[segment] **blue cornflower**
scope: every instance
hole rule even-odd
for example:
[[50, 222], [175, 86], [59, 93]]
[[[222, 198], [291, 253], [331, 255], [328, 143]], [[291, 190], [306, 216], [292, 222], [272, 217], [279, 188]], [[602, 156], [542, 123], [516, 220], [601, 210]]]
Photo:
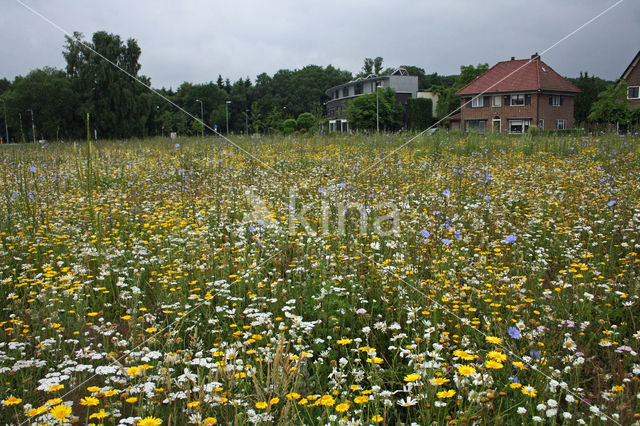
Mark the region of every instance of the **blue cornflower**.
[[430, 233], [428, 230], [424, 229], [421, 231], [421, 235], [425, 238], [429, 238], [431, 234]]
[[521, 333], [519, 329], [515, 327], [509, 327], [508, 329], [508, 333], [511, 338], [515, 339], [519, 339], [522, 337]]
[[505, 243], [509, 243], [509, 244], [513, 243], [517, 240], [517, 236], [512, 234], [507, 236], [506, 236], [504, 240]]
[[450, 240], [445, 238], [441, 238], [443, 239], [441, 240], [444, 245], [449, 245], [453, 242]]

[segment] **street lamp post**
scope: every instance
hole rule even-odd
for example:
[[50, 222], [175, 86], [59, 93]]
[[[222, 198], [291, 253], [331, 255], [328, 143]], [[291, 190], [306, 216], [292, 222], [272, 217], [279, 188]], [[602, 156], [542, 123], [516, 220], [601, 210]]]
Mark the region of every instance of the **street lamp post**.
[[196, 99], [196, 102], [199, 102], [201, 107], [201, 113], [200, 117], [201, 121], [202, 129], [201, 137], [204, 138], [204, 127], [203, 110], [203, 101]]
[[245, 110], [245, 131], [248, 136], [248, 110]]
[[6, 139], [6, 143], [9, 143], [8, 126], [7, 117], [6, 106], [6, 102], [4, 99], [0, 99], [3, 103], [4, 109], [4, 113], [5, 129]]
[[229, 115], [228, 111], [228, 107], [231, 102], [232, 101], [226, 101], [225, 106], [226, 104], [226, 133], [228, 136], [229, 130], [229, 119], [228, 115]]
[[33, 142], [35, 145], [35, 130], [34, 117], [33, 110], [31, 109], [26, 110], [29, 111], [31, 113], [32, 123], [32, 128]]
[[379, 133], [379, 105], [378, 90], [380, 86], [379, 81], [376, 81], [376, 119], [377, 133]]

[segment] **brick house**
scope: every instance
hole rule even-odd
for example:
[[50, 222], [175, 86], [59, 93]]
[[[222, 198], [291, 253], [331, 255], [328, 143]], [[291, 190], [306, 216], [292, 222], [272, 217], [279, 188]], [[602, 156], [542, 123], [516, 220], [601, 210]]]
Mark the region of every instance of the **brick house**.
[[640, 107], [640, 51], [639, 51], [629, 65], [622, 75], [620, 80], [624, 80], [628, 85], [628, 90], [627, 97], [630, 101], [631, 107], [634, 108]]
[[536, 125], [542, 129], [567, 129], [573, 127], [574, 117], [574, 96], [581, 91], [541, 60], [539, 55], [535, 54], [529, 59], [514, 59], [500, 62], [461, 89], [455, 94], [461, 98], [462, 108], [460, 112], [459, 124], [463, 130], [491, 131], [504, 133], [517, 134], [526, 132], [531, 125]]

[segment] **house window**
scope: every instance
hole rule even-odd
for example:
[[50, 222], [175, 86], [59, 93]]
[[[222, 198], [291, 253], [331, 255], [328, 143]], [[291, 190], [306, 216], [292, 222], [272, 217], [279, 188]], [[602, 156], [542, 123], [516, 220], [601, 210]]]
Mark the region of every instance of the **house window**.
[[354, 95], [359, 95], [363, 94], [363, 84], [361, 83], [357, 83], [354, 87]]
[[562, 97], [559, 95], [551, 95], [550, 98], [550, 104], [553, 106], [561, 106], [562, 104]]
[[466, 130], [468, 131], [481, 132], [485, 132], [486, 128], [487, 120], [466, 120]]
[[513, 120], [508, 120], [509, 124], [509, 133], [514, 134], [520, 134], [525, 133], [528, 129], [530, 125], [530, 120], [528, 119], [511, 119]]
[[521, 106], [525, 105], [525, 95], [523, 94], [519, 94], [517, 95], [511, 95], [510, 98], [510, 105], [513, 106]]
[[472, 97], [471, 106], [472, 108], [483, 107], [484, 105], [484, 101], [483, 103], [484, 98], [482, 97], [474, 97], [473, 99]]
[[640, 97], [640, 86], [632, 86], [628, 87], [628, 94], [627, 98], [630, 99], [639, 99]]
[[493, 107], [501, 107], [502, 105], [502, 97], [500, 96], [493, 96], [492, 99], [493, 99], [492, 102]]
[[562, 119], [558, 120], [557, 119], [557, 123], [556, 128], [559, 129], [566, 129], [566, 124], [567, 126], [566, 120]]

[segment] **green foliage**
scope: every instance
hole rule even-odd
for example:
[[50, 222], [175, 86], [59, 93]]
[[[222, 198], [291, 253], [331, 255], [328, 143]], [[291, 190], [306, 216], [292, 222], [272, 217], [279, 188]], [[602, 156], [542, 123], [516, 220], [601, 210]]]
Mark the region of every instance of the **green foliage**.
[[576, 95], [574, 101], [574, 119], [576, 123], [584, 123], [587, 121], [588, 115], [592, 105], [597, 99], [599, 91], [596, 79], [594, 76], [588, 76], [588, 72], [582, 73], [581, 71], [579, 79], [572, 79], [572, 82], [582, 91]]
[[[63, 71], [50, 68], [32, 70], [26, 77], [16, 77], [15, 81], [3, 96], [7, 103], [7, 119], [15, 138], [16, 131], [20, 126], [18, 114], [22, 114], [24, 124], [27, 135], [26, 139], [33, 140], [31, 121], [29, 109], [33, 110], [36, 132], [35, 139], [47, 139], [54, 140], [59, 137], [67, 137], [72, 135], [70, 131], [74, 126], [74, 108], [78, 101], [78, 96], [73, 90], [70, 82]], [[2, 131], [4, 139], [4, 125]]]
[[283, 133], [288, 134], [293, 133], [296, 129], [296, 124], [297, 126], [296, 120], [292, 118], [289, 118], [283, 121], [282, 127]]
[[592, 106], [588, 118], [591, 121], [602, 123], [618, 123], [622, 125], [626, 125], [631, 124], [634, 117], [630, 105], [627, 95], [628, 86], [626, 82], [622, 81], [617, 84], [610, 85], [606, 90], [598, 95], [598, 99]]
[[[376, 93], [359, 96], [351, 101], [346, 110], [346, 116], [352, 129], [363, 130], [376, 130]], [[388, 88], [383, 90], [379, 89], [378, 98], [379, 118], [380, 128], [387, 130], [399, 130], [402, 126], [403, 107], [395, 102], [395, 90]]]
[[313, 114], [309, 113], [310, 112], [306, 112], [299, 115], [296, 121], [297, 128], [302, 131], [307, 132], [312, 129], [313, 129], [316, 123], [316, 119]]
[[434, 87], [433, 89], [439, 95], [439, 99], [437, 107], [437, 114], [439, 118], [445, 117], [457, 110], [460, 106], [460, 98], [456, 97], [455, 93], [461, 89], [466, 85], [485, 72], [489, 69], [489, 65], [486, 63], [475, 66], [471, 65], [460, 67], [461, 72], [456, 78], [453, 86], [449, 88], [439, 87]]
[[431, 99], [423, 98], [412, 98], [408, 100], [408, 114], [407, 125], [410, 130], [423, 130], [429, 127], [435, 121], [432, 114], [433, 107], [433, 103]]

